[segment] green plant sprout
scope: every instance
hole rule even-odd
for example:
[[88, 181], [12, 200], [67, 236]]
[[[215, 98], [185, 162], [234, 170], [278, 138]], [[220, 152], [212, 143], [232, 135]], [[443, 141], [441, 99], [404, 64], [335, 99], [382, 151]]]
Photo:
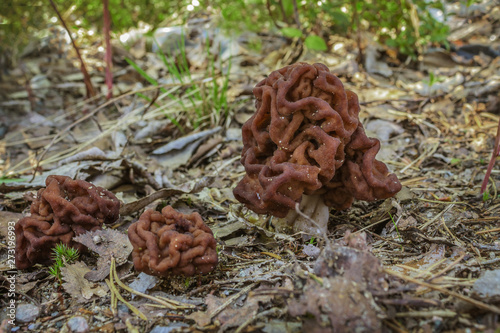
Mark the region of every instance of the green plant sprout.
[[185, 288], [189, 288], [191, 280], [190, 276], [189, 278], [188, 276], [185, 280], [184, 284], [185, 286]]
[[313, 245], [315, 245], [317, 242], [315, 238], [316, 237], [312, 237], [308, 242], [308, 244]]
[[[229, 84], [229, 75], [231, 67], [231, 57], [228, 61], [227, 68], [223, 71], [223, 64], [221, 59], [219, 59], [219, 66], [221, 73], [216, 69], [215, 62], [215, 57], [210, 50], [210, 42], [208, 38], [205, 43], [205, 49], [208, 65], [204, 74], [195, 76], [190, 70], [185, 48], [184, 33], [182, 33], [180, 39], [177, 43], [177, 49], [180, 54], [169, 54], [163, 51], [157, 41], [154, 40], [158, 48], [158, 55], [162, 61], [174, 84], [178, 84], [183, 89], [178, 89], [176, 94], [167, 91], [163, 88], [159, 88], [161, 92], [166, 94], [167, 97], [176, 102], [184, 113], [188, 124], [194, 129], [211, 125], [214, 126], [221, 124], [226, 120], [229, 113], [229, 109], [227, 97], [227, 92]], [[150, 76], [132, 60], [127, 58], [126, 61], [148, 82], [153, 85], [158, 86], [159, 82]], [[179, 117], [170, 115], [165, 113], [166, 117], [183, 133], [185, 133], [184, 127], [179, 121]], [[146, 96], [140, 96], [148, 101], [152, 101]]]
[[[402, 242], [402, 240], [403, 240], [400, 234], [396, 223], [393, 218], [392, 214], [389, 211], [388, 213], [392, 221], [398, 236]], [[403, 250], [403, 245], [402, 248]]]
[[483, 202], [485, 202], [490, 199], [490, 197], [489, 192], [484, 192], [483, 195]]
[[70, 247], [62, 243], [58, 243], [53, 250], [52, 257], [54, 261], [53, 265], [49, 269], [49, 273], [55, 277], [60, 281], [62, 280], [61, 272], [61, 268], [66, 266], [66, 264], [70, 264], [77, 260], [79, 256], [79, 252], [77, 249]]

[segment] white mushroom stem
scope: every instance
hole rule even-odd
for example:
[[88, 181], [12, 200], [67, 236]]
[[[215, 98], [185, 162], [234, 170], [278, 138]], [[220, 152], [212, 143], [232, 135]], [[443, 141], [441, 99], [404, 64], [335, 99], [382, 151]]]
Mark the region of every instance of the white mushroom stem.
[[309, 236], [315, 237], [325, 235], [327, 231], [327, 225], [329, 217], [329, 207], [326, 206], [321, 195], [303, 195], [302, 200], [297, 210], [290, 210], [288, 214], [285, 218], [280, 219], [293, 229], [294, 232], [302, 232]]

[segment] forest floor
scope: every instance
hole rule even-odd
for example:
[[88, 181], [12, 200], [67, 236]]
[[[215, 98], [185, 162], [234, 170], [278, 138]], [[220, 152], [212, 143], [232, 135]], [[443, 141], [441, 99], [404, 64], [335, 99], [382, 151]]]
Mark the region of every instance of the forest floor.
[[[485, 194], [479, 192], [494, 147], [500, 101], [500, 43], [492, 37], [500, 35], [500, 6], [482, 5], [463, 16], [455, 15], [449, 39], [454, 49], [427, 49], [420, 62], [402, 63], [398, 55], [363, 35], [363, 63], [357, 63], [358, 51], [355, 41], [331, 35], [332, 52], [315, 53], [277, 36], [246, 33], [233, 40], [200, 25], [191, 25], [185, 51], [191, 74], [182, 84], [168, 74], [165, 62], [155, 53], [147, 52], [145, 38], [139, 35], [131, 45], [114, 47], [114, 97], [106, 102], [105, 95], [103, 52], [94, 45], [81, 46], [94, 86], [101, 92], [91, 99], [85, 99], [85, 87], [76, 57], [55, 26], [48, 38], [37, 40], [15, 67], [3, 72], [0, 81], [0, 288], [3, 310], [0, 314], [3, 331], [58, 332], [85, 330], [105, 332], [301, 332], [393, 331], [397, 332], [496, 331], [500, 330], [500, 171], [493, 169]], [[241, 126], [255, 112], [252, 87], [272, 71], [298, 61], [325, 63], [347, 88], [358, 94], [361, 107], [360, 117], [369, 136], [380, 138], [383, 147], [377, 156], [402, 182], [404, 189], [393, 198], [369, 203], [356, 201], [349, 210], [331, 211], [327, 236], [310, 239], [273, 229], [272, 218], [251, 213], [234, 198], [232, 191], [245, 172], [239, 161], [242, 147]], [[125, 205], [165, 189], [162, 199], [147, 204], [150, 209], [168, 204], [183, 212], [198, 211], [216, 236], [219, 264], [213, 272], [204, 276], [159, 278], [135, 272], [129, 260], [113, 246], [127, 242], [126, 231], [144, 210], [136, 208], [110, 227], [106, 251], [124, 256], [116, 268], [122, 282], [155, 298], [133, 296], [109, 275], [91, 282], [81, 278], [87, 272], [101, 268], [94, 251], [81, 255], [78, 262], [63, 268], [61, 281], [49, 273], [48, 267], [39, 265], [13, 273], [9, 260], [10, 226], [28, 212], [31, 197], [52, 173], [82, 179], [111, 190]], [[8, 309], [12, 277], [15, 281], [17, 320], [10, 326]], [[205, 52], [201, 29], [205, 29], [220, 57], [211, 62], [210, 52]], [[262, 41], [258, 52], [248, 46], [255, 37]], [[126, 304], [136, 307], [148, 320], [143, 320]], [[132, 59], [134, 66], [127, 64], [125, 57]], [[146, 76], [159, 83], [152, 86]]]

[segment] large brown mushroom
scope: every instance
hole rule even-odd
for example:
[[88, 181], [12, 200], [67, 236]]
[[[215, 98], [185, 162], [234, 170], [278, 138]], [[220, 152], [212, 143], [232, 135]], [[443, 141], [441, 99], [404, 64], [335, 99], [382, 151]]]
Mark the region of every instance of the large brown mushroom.
[[86, 249], [81, 243], [73, 242], [72, 238], [83, 233], [100, 229], [103, 223], [112, 223], [119, 218], [120, 201], [109, 191], [82, 180], [74, 180], [65, 176], [53, 175], [46, 178], [46, 188], [40, 189], [30, 208], [31, 214], [18, 221], [15, 226], [16, 242], [16, 265], [18, 269], [25, 269], [37, 263], [46, 264], [51, 264], [51, 250], [57, 243], [62, 243], [80, 250]]
[[[359, 107], [357, 95], [349, 90], [345, 90], [340, 80], [323, 64], [296, 63], [273, 72], [265, 79], [258, 83], [253, 91], [256, 98], [256, 113], [242, 126], [243, 146], [241, 163], [245, 166], [246, 174], [233, 191], [236, 198], [258, 214], [269, 214], [284, 219], [294, 230], [316, 235], [325, 233], [329, 214], [328, 206], [340, 210], [349, 208], [355, 198], [370, 201], [392, 197], [402, 188], [395, 174], [390, 173], [385, 164], [375, 159], [381, 143], [376, 139], [368, 138], [358, 117]], [[297, 217], [295, 203], [301, 203], [300, 209], [314, 220]]]
[[167, 206], [162, 209], [161, 213], [150, 209], [145, 211], [136, 222], [131, 225], [128, 230], [128, 236], [134, 248], [132, 255], [135, 269], [151, 275], [163, 276], [178, 275], [192, 276], [196, 274], [205, 274], [214, 270], [218, 262], [215, 239], [211, 230], [203, 221], [198, 213], [185, 214], [175, 211], [171, 206]]

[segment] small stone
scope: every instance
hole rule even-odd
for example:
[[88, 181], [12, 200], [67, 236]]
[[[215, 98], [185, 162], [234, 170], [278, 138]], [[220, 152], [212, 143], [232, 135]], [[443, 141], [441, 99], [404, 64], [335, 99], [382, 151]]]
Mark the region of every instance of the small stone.
[[39, 316], [40, 310], [38, 307], [32, 304], [28, 303], [26, 303], [18, 305], [16, 313], [16, 320], [23, 323], [27, 323], [35, 320]]
[[177, 331], [180, 328], [189, 327], [189, 325], [181, 322], [172, 322], [168, 327], [162, 326], [156, 326], [149, 332], [152, 333], [169, 333]]
[[129, 312], [129, 308], [124, 304], [118, 304], [117, 309], [120, 317], [120, 312], [122, 315], [130, 313]]
[[478, 278], [474, 284], [473, 289], [474, 292], [481, 297], [496, 297], [500, 296], [500, 286], [498, 282], [500, 279], [500, 269], [495, 270], [487, 271], [479, 278]]
[[72, 332], [77, 333], [84, 333], [89, 332], [89, 326], [87, 320], [83, 317], [79, 316], [75, 316], [68, 320], [67, 325], [68, 329]]
[[317, 259], [319, 257], [321, 250], [321, 249], [316, 246], [312, 244], [306, 244], [303, 248], [303, 253], [310, 257]]
[[31, 331], [38, 329], [41, 325], [41, 323], [34, 323], [29, 325], [28, 324], [28, 329]]

